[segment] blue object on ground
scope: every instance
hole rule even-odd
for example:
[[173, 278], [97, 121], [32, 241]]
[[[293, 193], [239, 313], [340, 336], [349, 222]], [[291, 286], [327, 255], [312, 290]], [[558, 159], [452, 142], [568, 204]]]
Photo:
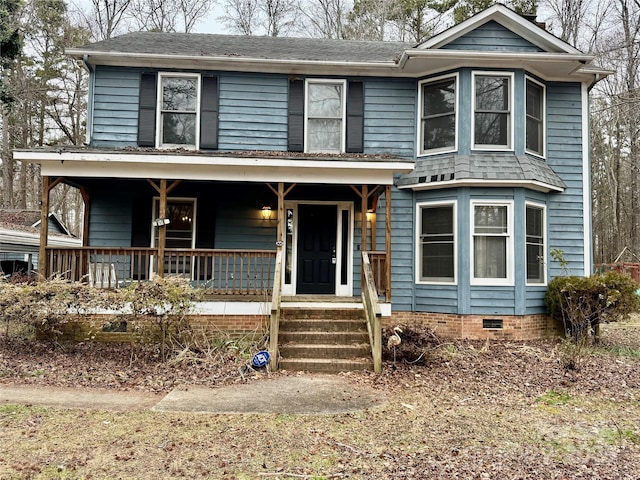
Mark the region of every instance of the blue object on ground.
[[266, 351], [260, 351], [254, 355], [252, 362], [252, 366], [257, 367], [263, 367], [267, 365], [269, 361], [270, 356], [268, 352]]

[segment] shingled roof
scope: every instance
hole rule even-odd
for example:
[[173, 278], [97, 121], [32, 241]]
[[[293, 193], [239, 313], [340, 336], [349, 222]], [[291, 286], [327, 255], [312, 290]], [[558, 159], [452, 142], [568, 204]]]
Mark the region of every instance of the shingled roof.
[[501, 154], [474, 154], [470, 155], [451, 155], [422, 158], [417, 161], [413, 172], [400, 176], [396, 182], [397, 187], [416, 188], [437, 188], [439, 183], [448, 182], [470, 182], [483, 181], [488, 183], [529, 182], [549, 186], [548, 190], [563, 190], [567, 187], [562, 180], [543, 159], [527, 155]]
[[393, 63], [405, 49], [412, 48], [413, 44], [398, 42], [359, 41], [304, 38], [207, 34], [154, 32], [135, 32], [87, 45], [76, 49], [88, 52], [189, 56], [214, 57], [243, 57], [249, 59], [299, 61], [373, 63]]

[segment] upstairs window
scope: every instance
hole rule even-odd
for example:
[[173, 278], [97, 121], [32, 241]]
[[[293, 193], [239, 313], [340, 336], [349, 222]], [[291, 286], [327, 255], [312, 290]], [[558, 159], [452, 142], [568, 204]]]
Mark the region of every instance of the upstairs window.
[[455, 150], [456, 146], [456, 122], [457, 100], [457, 76], [453, 76], [421, 82], [420, 87], [421, 106], [420, 123], [420, 153], [434, 153]]
[[448, 283], [455, 283], [455, 271], [456, 267], [455, 256], [455, 204], [450, 202], [445, 204], [424, 204], [418, 205], [418, 217], [419, 233], [418, 244], [420, 250], [417, 255], [418, 261], [419, 282]]
[[542, 85], [530, 79], [526, 79], [526, 151], [532, 153], [542, 156], [544, 155], [544, 117], [545, 113], [544, 108], [545, 89]]
[[473, 216], [472, 231], [473, 274], [472, 279], [474, 284], [484, 284], [501, 285], [510, 284], [512, 277], [511, 273], [513, 262], [512, 203], [472, 203]]
[[341, 153], [345, 151], [345, 116], [346, 112], [345, 89], [346, 81], [308, 80], [306, 86], [306, 92], [305, 143], [305, 151], [313, 153]]
[[512, 149], [512, 134], [513, 130], [512, 123], [512, 74], [474, 74], [474, 107], [473, 128], [474, 148], [483, 149]]
[[161, 74], [159, 78], [160, 82], [159, 94], [159, 129], [158, 127], [159, 137], [158, 145], [164, 147], [189, 147], [197, 149], [198, 129], [199, 124], [198, 120], [199, 91], [200, 80], [199, 75], [167, 75]]
[[528, 284], [545, 284], [545, 257], [544, 253], [545, 247], [545, 212], [544, 207], [528, 204], [526, 206], [526, 280]]

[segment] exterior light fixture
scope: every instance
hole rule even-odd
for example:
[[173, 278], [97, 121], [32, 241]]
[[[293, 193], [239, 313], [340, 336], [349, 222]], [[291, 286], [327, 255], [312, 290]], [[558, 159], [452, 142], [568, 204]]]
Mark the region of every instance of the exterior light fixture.
[[370, 210], [367, 210], [366, 217], [368, 221], [373, 221], [371, 220], [375, 219], [375, 213], [372, 209], [368, 209]]
[[263, 206], [261, 210], [262, 218], [266, 220], [271, 219], [271, 214], [272, 210], [271, 206], [266, 205], [264, 206]]

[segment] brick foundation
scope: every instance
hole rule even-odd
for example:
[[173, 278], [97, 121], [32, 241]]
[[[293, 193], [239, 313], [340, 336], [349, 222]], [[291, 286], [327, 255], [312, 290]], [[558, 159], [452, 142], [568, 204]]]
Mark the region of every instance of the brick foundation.
[[[214, 336], [222, 332], [235, 338], [259, 338], [264, 335], [268, 327], [269, 318], [264, 315], [208, 315], [204, 314], [187, 316], [189, 324], [194, 331], [201, 331], [207, 335]], [[126, 319], [110, 315], [90, 315], [75, 319], [60, 325], [61, 339], [68, 341], [83, 341], [90, 340], [108, 342], [131, 342], [133, 337], [129, 326], [128, 331], [118, 332], [104, 331], [102, 327], [110, 322], [115, 323]]]
[[[514, 316], [496, 315], [461, 315], [420, 312], [393, 312], [391, 317], [384, 318], [384, 326], [387, 327], [417, 322], [425, 325], [433, 329], [437, 335], [447, 338], [475, 340], [493, 339], [516, 340], [536, 340], [560, 335], [561, 332], [555, 322], [546, 315], [541, 314], [535, 315]], [[499, 323], [503, 324], [501, 328], [487, 328]]]

